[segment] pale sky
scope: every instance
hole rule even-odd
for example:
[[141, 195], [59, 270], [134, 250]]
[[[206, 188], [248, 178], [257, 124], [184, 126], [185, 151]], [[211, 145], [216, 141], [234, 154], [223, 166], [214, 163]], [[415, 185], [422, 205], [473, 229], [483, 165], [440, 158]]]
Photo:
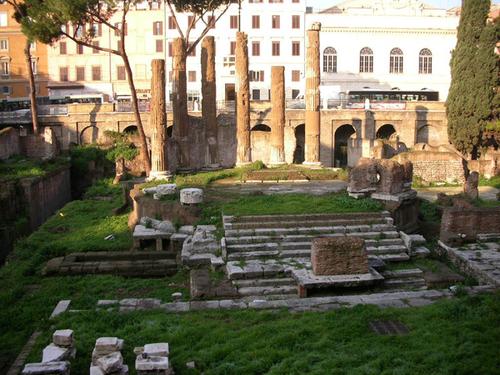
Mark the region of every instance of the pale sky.
[[[424, 0], [424, 2], [437, 7], [447, 9], [457, 6], [461, 5], [461, 0]], [[307, 5], [316, 8], [324, 9], [337, 4], [341, 2], [341, 0], [307, 0]], [[500, 3], [500, 0], [495, 0], [492, 2], [496, 4]]]

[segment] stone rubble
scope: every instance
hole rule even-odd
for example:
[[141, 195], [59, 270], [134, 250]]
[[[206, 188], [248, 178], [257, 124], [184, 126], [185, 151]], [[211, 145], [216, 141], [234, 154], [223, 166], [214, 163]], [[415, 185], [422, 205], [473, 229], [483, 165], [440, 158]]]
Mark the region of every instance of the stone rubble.
[[181, 256], [183, 264], [189, 266], [193, 266], [206, 264], [211, 265], [223, 265], [224, 261], [221, 257], [221, 252], [222, 254], [220, 243], [217, 239], [215, 234], [216, 230], [216, 227], [212, 225], [198, 225], [193, 235], [187, 237], [183, 244]]
[[181, 204], [186, 205], [194, 205], [202, 203], [204, 198], [203, 194], [203, 190], [198, 188], [185, 188], [180, 191], [180, 200]]
[[110, 374], [117, 375], [128, 375], [128, 366], [123, 363], [123, 358], [121, 352], [124, 344], [124, 340], [114, 337], [102, 337], [97, 339], [92, 354], [92, 361], [90, 369], [90, 375], [106, 375]]
[[70, 366], [69, 362], [64, 361], [62, 362], [36, 363], [32, 363], [26, 364], [21, 374], [24, 375], [70, 375]]
[[162, 184], [160, 185], [155, 186], [157, 187], [152, 187], [143, 189], [143, 193], [146, 194], [151, 194], [153, 195], [153, 199], [158, 200], [159, 200], [164, 196], [175, 195], [177, 192], [177, 188], [176, 184]]
[[156, 250], [167, 250], [163, 248], [163, 240], [168, 240], [174, 235], [176, 231], [174, 226], [171, 221], [166, 220], [162, 221], [154, 219], [147, 217], [142, 217], [139, 222], [139, 224], [135, 226], [133, 234], [134, 248], [138, 249], [141, 248], [141, 241], [150, 240], [156, 240]]
[[135, 368], [138, 375], [170, 375], [174, 373], [170, 366], [169, 361], [169, 347], [168, 343], [153, 343], [144, 345], [144, 347], [138, 347], [134, 349], [134, 353], [137, 355], [135, 364]]

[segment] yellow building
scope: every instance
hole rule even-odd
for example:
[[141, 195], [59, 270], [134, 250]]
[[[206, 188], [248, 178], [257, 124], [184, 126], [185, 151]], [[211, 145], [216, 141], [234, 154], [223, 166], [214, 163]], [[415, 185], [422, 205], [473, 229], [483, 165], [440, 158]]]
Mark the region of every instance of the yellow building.
[[[26, 37], [22, 34], [20, 25], [13, 19], [14, 10], [12, 6], [8, 4], [0, 4], [0, 102], [9, 101], [15, 102], [29, 99], [29, 83], [24, 52], [26, 41]], [[32, 64], [35, 76], [38, 97], [47, 97], [48, 69], [47, 46], [38, 42], [33, 44], [31, 49], [32, 57]]]

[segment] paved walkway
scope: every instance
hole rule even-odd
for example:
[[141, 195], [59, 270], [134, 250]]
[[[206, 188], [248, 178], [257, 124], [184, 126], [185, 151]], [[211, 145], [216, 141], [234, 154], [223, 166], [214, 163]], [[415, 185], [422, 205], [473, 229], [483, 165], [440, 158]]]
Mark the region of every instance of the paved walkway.
[[[426, 200], [433, 201], [437, 199], [438, 193], [455, 194], [463, 193], [463, 189], [460, 185], [456, 187], [442, 187], [424, 188], [420, 188], [416, 189], [419, 197]], [[489, 186], [479, 186], [479, 195], [481, 199], [486, 200], [497, 200], [496, 195], [500, 190], [496, 188]]]

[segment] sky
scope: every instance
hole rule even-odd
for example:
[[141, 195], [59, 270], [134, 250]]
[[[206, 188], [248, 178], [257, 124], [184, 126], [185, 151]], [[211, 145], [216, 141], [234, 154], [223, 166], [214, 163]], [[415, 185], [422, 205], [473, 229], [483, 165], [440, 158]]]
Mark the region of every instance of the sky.
[[[437, 7], [447, 9], [457, 6], [461, 5], [461, 0], [424, 0], [424, 2]], [[341, 2], [341, 0], [307, 0], [307, 5], [316, 8], [326, 8], [334, 5]], [[492, 2], [496, 4], [500, 3], [500, 0], [495, 0]]]

